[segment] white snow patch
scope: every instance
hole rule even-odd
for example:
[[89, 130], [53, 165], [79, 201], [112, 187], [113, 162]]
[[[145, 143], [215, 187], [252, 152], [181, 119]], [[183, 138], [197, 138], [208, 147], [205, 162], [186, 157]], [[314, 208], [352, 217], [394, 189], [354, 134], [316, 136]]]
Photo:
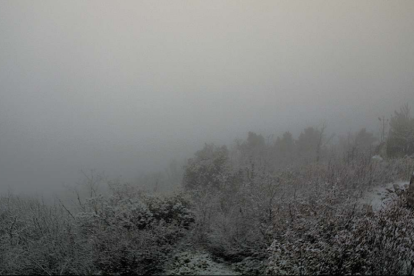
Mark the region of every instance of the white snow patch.
[[387, 202], [391, 201], [397, 198], [398, 189], [402, 191], [407, 189], [409, 182], [402, 181], [398, 182], [389, 183], [383, 186], [374, 187], [363, 194], [359, 202], [362, 206], [364, 205], [368, 205], [372, 206], [372, 211], [376, 212], [383, 208]]
[[374, 160], [379, 161], [383, 161], [383, 158], [379, 155], [375, 155], [371, 158]]
[[198, 252], [181, 252], [183, 253], [176, 254], [173, 259], [168, 268], [165, 272], [168, 275], [240, 275], [240, 273], [234, 272], [231, 268], [224, 264], [213, 261], [208, 253]]

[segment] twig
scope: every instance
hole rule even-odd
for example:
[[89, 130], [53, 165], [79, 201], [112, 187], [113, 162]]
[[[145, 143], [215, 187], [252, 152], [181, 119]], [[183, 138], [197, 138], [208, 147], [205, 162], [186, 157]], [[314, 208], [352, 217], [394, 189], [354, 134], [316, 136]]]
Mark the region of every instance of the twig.
[[26, 256], [29, 261], [30, 261], [43, 270], [46, 274], [51, 276], [52, 274], [46, 270], [43, 266], [39, 264], [28, 256]]
[[73, 215], [66, 207], [58, 197], [57, 198], [58, 200], [61, 205], [68, 213], [74, 220], [75, 218]]

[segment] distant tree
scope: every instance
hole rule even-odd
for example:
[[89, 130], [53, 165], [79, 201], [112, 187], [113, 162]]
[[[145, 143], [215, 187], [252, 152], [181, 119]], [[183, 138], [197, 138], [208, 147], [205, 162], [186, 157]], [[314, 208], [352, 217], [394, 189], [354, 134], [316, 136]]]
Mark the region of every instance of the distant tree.
[[282, 137], [282, 138], [278, 136], [274, 144], [273, 149], [274, 155], [274, 159], [277, 164], [278, 167], [285, 167], [291, 165], [291, 164], [295, 157], [295, 141], [291, 133], [289, 132], [285, 132]]
[[367, 152], [371, 152], [373, 149], [373, 145], [376, 140], [377, 140], [372, 132], [369, 132], [365, 129], [367, 128], [363, 128], [356, 134], [354, 142], [355, 146], [359, 151], [367, 153]]
[[313, 152], [315, 151], [320, 137], [319, 136], [319, 132], [316, 128], [312, 127], [306, 127], [300, 134], [298, 138], [297, 143], [298, 149], [300, 153], [303, 153], [311, 151]]
[[324, 132], [326, 127], [325, 124], [322, 128], [318, 128], [310, 127], [306, 128], [299, 136], [297, 142], [297, 148], [300, 156], [306, 161], [313, 161], [311, 160], [319, 161], [321, 157], [321, 153], [322, 149], [326, 143]]
[[240, 148], [242, 152], [246, 155], [251, 155], [261, 151], [265, 146], [265, 140], [263, 136], [250, 131], [248, 134], [247, 140], [241, 144], [240, 143]]
[[254, 132], [250, 132], [252, 131], [248, 132], [247, 145], [248, 147], [252, 148], [263, 147], [265, 144], [265, 140], [263, 136], [259, 134], [259, 135]]
[[366, 128], [361, 128], [358, 132], [354, 133], [349, 132], [347, 136], [340, 136], [339, 139], [339, 145], [338, 145], [343, 156], [346, 161], [349, 162], [355, 159], [355, 158], [370, 155], [374, 152], [374, 142], [377, 140], [372, 132], [367, 131]]
[[328, 141], [324, 141], [325, 136], [325, 132], [326, 126], [325, 124], [320, 128], [322, 129], [317, 129], [318, 139], [317, 137], [316, 155], [316, 162], [319, 162], [321, 158], [321, 155], [322, 147], [326, 145], [324, 144]]
[[259, 161], [264, 161], [262, 160], [266, 158], [267, 149], [266, 151], [267, 144], [266, 146], [265, 140], [263, 136], [250, 131], [246, 140], [239, 144], [238, 149], [241, 155], [241, 164], [247, 165], [246, 164], [256, 163]]
[[279, 136], [275, 142], [275, 146], [278, 152], [279, 151], [285, 157], [290, 155], [293, 153], [295, 145], [295, 142], [291, 133], [289, 132], [285, 132], [280, 140]]
[[411, 117], [410, 113], [410, 109], [408, 105], [405, 105], [400, 108], [400, 111], [395, 111], [394, 115], [390, 121], [390, 128], [388, 137], [387, 142], [387, 155], [391, 157], [410, 155], [414, 154], [414, 118]]
[[226, 146], [217, 147], [213, 144], [205, 144], [203, 149], [195, 153], [195, 157], [188, 160], [183, 177], [183, 185], [185, 189], [210, 188], [220, 188], [224, 182], [228, 169], [229, 152]]

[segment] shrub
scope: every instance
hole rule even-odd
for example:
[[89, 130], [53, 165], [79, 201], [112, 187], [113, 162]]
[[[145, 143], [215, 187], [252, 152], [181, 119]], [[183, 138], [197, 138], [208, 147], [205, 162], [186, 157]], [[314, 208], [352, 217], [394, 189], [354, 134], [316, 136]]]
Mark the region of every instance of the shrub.
[[88, 212], [77, 214], [77, 223], [83, 234], [83, 239], [94, 249], [94, 263], [98, 270], [110, 274], [118, 273], [125, 274], [151, 274], [160, 272], [163, 263], [179, 239], [183, 237], [187, 228], [188, 229], [194, 220], [190, 207], [189, 201], [182, 195], [161, 198], [147, 195], [143, 195], [132, 198], [121, 193], [115, 193], [110, 197], [98, 197], [89, 199], [87, 203]]
[[37, 199], [31, 198], [23, 198], [11, 195], [7, 195], [9, 196], [0, 198], [0, 274], [86, 274], [94, 272], [93, 267], [90, 249], [80, 242], [78, 232], [69, 215], [59, 206], [46, 204]]
[[11, 196], [0, 199], [0, 274], [63, 274], [74, 275], [97, 274], [152, 274], [161, 272], [163, 262], [176, 244], [186, 233], [194, 221], [194, 217], [190, 209], [190, 201], [182, 194], [162, 198], [143, 194], [130, 187], [123, 189], [114, 186], [110, 197], [96, 196], [80, 203], [83, 211], [78, 213], [72, 212], [63, 205], [45, 204], [36, 199], [22, 198]]
[[[407, 178], [414, 167], [413, 161], [407, 158], [376, 162], [367, 155], [362, 155], [351, 160], [332, 159], [328, 162], [320, 162], [279, 172], [272, 171], [270, 167], [253, 161], [248, 166], [235, 168], [226, 163], [225, 176], [221, 180], [219, 188], [208, 189], [204, 186], [190, 190], [194, 203], [194, 210], [196, 217], [195, 240], [216, 256], [232, 262], [253, 261], [257, 264], [266, 260], [276, 251], [266, 250], [273, 244], [274, 250], [285, 250], [286, 255], [293, 254], [291, 260], [297, 257], [295, 250], [302, 250], [304, 258], [312, 263], [321, 261], [317, 256], [323, 251], [337, 257], [326, 257], [327, 261], [323, 271], [341, 271], [333, 262], [332, 258], [342, 259], [342, 253], [337, 251], [341, 247], [346, 247], [346, 240], [354, 234], [349, 228], [355, 223], [362, 229], [362, 220], [355, 220], [360, 216], [366, 216], [353, 205], [364, 191], [372, 187], [393, 181]], [[355, 265], [344, 270], [352, 273], [358, 271], [359, 267]], [[302, 273], [303, 269], [286, 269], [290, 273]], [[319, 239], [321, 235], [326, 235], [318, 245], [313, 245], [315, 239]], [[255, 273], [264, 273], [263, 267], [257, 266]], [[285, 271], [269, 269], [269, 272], [276, 273]], [[307, 251], [309, 237], [312, 250]]]
[[369, 215], [351, 208], [346, 204], [334, 211], [325, 212], [324, 208], [319, 207], [323, 212], [319, 212], [318, 216], [312, 216], [300, 219], [293, 223], [274, 241], [269, 249], [271, 255], [266, 273], [275, 274], [385, 274], [391, 275], [411, 273], [411, 261], [414, 256], [414, 214], [405, 207], [404, 199], [400, 199], [391, 203], [382, 211], [376, 214]]

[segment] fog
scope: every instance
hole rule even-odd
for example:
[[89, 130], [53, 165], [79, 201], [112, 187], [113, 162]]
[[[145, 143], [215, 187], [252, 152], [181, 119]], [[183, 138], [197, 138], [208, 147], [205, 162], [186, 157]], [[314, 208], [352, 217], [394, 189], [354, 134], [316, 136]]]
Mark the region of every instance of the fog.
[[81, 170], [97, 169], [112, 177], [121, 176], [126, 179], [133, 179], [142, 173], [162, 170], [172, 159], [185, 160], [206, 142], [229, 143], [238, 138], [245, 138], [248, 131], [277, 136], [288, 130], [296, 134], [305, 127], [325, 123], [329, 132], [339, 133], [366, 127], [377, 133], [380, 128], [377, 116], [388, 117], [404, 103], [414, 106], [414, 1], [266, 1], [56, 1], [35, 1], [1, 0], [0, 5], [0, 191], [48, 192], [77, 181]]

